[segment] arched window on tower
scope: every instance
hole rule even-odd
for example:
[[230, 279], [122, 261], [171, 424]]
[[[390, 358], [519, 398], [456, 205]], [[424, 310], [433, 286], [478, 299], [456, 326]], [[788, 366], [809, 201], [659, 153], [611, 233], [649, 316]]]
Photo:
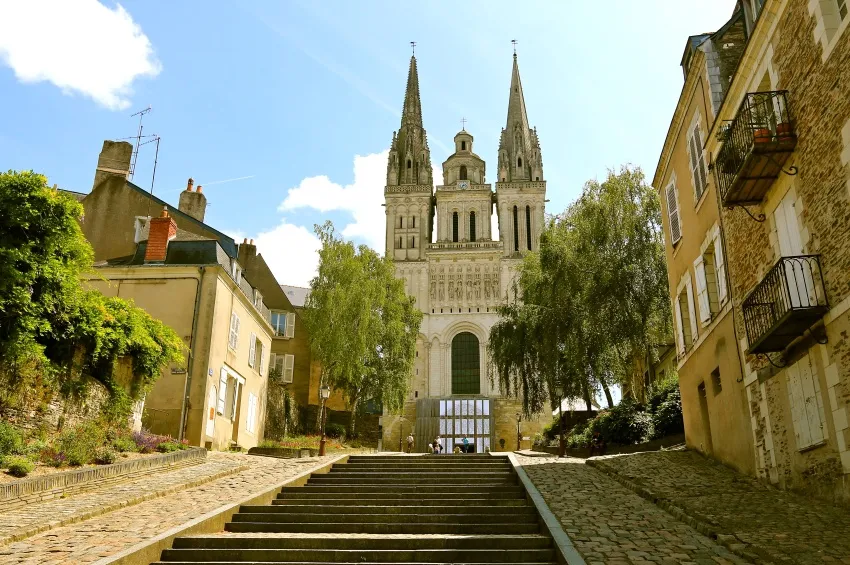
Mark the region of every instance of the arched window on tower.
[[411, 169], [412, 167], [412, 163], [410, 159], [408, 159], [407, 162], [407, 169]]
[[410, 241], [410, 247], [411, 249], [415, 249], [415, 236], [411, 236]]
[[523, 158], [519, 157], [517, 159], [517, 167], [520, 168], [522, 167], [522, 159]]
[[404, 216], [400, 215], [398, 217], [398, 228], [403, 228], [403, 217]]
[[532, 251], [531, 222], [531, 213], [530, 206], [526, 205], [526, 221], [527, 243], [527, 249]]
[[469, 239], [472, 243], [476, 241], [476, 216], [474, 211], [470, 212], [469, 227]]
[[461, 143], [461, 150], [466, 150], [466, 143], [467, 142], [463, 141]]
[[475, 395], [480, 394], [480, 351], [478, 338], [470, 332], [463, 332], [456, 335], [452, 341], [451, 350], [451, 391], [453, 395]]
[[467, 168], [464, 164], [460, 166], [459, 175], [459, 179], [462, 180], [467, 180]]
[[459, 229], [458, 218], [458, 214], [455, 210], [453, 213], [453, 242], [459, 242]]
[[518, 211], [517, 206], [513, 206], [513, 224], [514, 246], [514, 251], [519, 251], [519, 239], [518, 234], [519, 230], [518, 221]]
[[397, 244], [397, 249], [402, 249], [403, 247], [403, 238], [399, 236]]
[[416, 227], [416, 216], [412, 216], [411, 219], [411, 227], [414, 228]]

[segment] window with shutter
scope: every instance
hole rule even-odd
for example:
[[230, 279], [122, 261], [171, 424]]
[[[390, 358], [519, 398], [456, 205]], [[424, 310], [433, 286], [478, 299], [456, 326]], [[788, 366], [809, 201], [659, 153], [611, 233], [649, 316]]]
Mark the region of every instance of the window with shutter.
[[786, 369], [787, 375], [789, 400], [791, 409], [797, 447], [798, 451], [822, 443], [825, 439], [824, 412], [818, 379], [814, 372], [810, 357], [807, 355]]
[[230, 349], [236, 350], [238, 346], [238, 341], [239, 325], [240, 323], [238, 315], [234, 312], [231, 316], [230, 328], [229, 335], [228, 345]]
[[249, 393], [248, 402], [246, 424], [246, 430], [250, 433], [255, 433], [256, 429], [257, 403], [257, 397], [253, 393]]
[[294, 338], [295, 327], [296, 319], [296, 313], [287, 313], [286, 318], [286, 338]]
[[283, 380], [284, 383], [293, 383], [294, 365], [294, 355], [290, 354], [286, 354], [284, 357]]
[[692, 347], [694, 333], [692, 324], [693, 316], [693, 308], [689, 283], [687, 288], [682, 290], [679, 294], [675, 305], [681, 341], [680, 348], [680, 353], [684, 354]]
[[717, 281], [718, 295], [718, 299], [721, 304], [724, 303], [727, 297], [727, 288], [724, 255], [723, 256], [722, 242], [719, 233], [714, 242], [714, 251], [713, 256], [715, 267], [715, 272]]
[[700, 322], [704, 324], [711, 321], [712, 313], [710, 304], [708, 286], [707, 282], [705, 265], [703, 257], [699, 257], [694, 265], [694, 270], [696, 282], [697, 299], [699, 310], [699, 316]]
[[256, 355], [258, 368], [257, 370], [261, 377], [263, 376], [264, 364], [264, 349], [263, 345], [261, 341], [257, 340], [256, 342], [257, 348], [257, 353]]
[[671, 244], [674, 245], [681, 239], [681, 229], [675, 185], [673, 182], [667, 188], [667, 197], [668, 213], [670, 225]]
[[[686, 296], [691, 329], [691, 341], [695, 343], [698, 337], [697, 324], [697, 320], [695, 312], [695, 305], [692, 285], [690, 279], [686, 282]], [[688, 344], [689, 349], [691, 344]]]
[[249, 342], [249, 352], [248, 363], [250, 367], [254, 368], [256, 361], [256, 335], [251, 332]]
[[224, 416], [226, 405], [227, 391], [228, 375], [226, 370], [222, 369], [220, 373], [220, 381], [218, 391], [218, 399], [216, 409], [217, 413]]
[[284, 355], [276, 354], [271, 354], [270, 369], [273, 369], [277, 374], [277, 378], [282, 378], [284, 369]]
[[707, 177], [705, 164], [699, 122], [694, 127], [689, 138], [688, 143], [690, 158], [690, 166], [695, 192], [695, 202], [698, 202], [705, 190], [707, 182]]
[[684, 328], [685, 326], [683, 322], [680, 301], [678, 298], [674, 302], [674, 311], [675, 315], [674, 322], [676, 333], [677, 349], [680, 356], [684, 355], [686, 351]]

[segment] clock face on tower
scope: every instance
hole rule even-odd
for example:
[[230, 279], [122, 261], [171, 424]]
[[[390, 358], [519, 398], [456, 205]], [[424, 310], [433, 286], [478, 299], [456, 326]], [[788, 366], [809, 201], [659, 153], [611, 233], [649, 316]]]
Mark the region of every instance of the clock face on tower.
[[458, 182], [458, 188], [461, 189], [467, 189], [469, 186], [469, 182], [466, 180], [462, 180]]

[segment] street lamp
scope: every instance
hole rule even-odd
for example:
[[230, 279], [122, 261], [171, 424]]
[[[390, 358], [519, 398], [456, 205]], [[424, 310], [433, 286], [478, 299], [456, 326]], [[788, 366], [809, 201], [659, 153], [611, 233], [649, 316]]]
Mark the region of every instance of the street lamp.
[[559, 458], [565, 457], [564, 423], [562, 410], [564, 390], [563, 385], [559, 383], [555, 387], [555, 391], [558, 398], [559, 412]]
[[516, 413], [517, 425], [517, 451], [521, 450], [521, 441], [522, 437], [520, 425], [522, 417], [520, 413]]
[[330, 387], [326, 385], [320, 388], [320, 394], [322, 401], [321, 430], [321, 437], [319, 445], [319, 456], [324, 456], [326, 451], [325, 425], [326, 421], [326, 402], [330, 395]]

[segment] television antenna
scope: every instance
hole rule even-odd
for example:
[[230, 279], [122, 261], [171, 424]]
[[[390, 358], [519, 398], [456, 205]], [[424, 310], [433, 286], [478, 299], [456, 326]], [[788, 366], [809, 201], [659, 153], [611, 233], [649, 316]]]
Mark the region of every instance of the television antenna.
[[133, 139], [136, 140], [134, 149], [132, 155], [129, 174], [129, 179], [133, 178], [138, 157], [139, 149], [141, 145], [141, 139], [148, 136], [142, 136], [143, 128], [143, 117], [153, 109], [150, 105], [148, 107], [131, 115], [130, 117], [139, 116], [139, 122], [137, 134]]

